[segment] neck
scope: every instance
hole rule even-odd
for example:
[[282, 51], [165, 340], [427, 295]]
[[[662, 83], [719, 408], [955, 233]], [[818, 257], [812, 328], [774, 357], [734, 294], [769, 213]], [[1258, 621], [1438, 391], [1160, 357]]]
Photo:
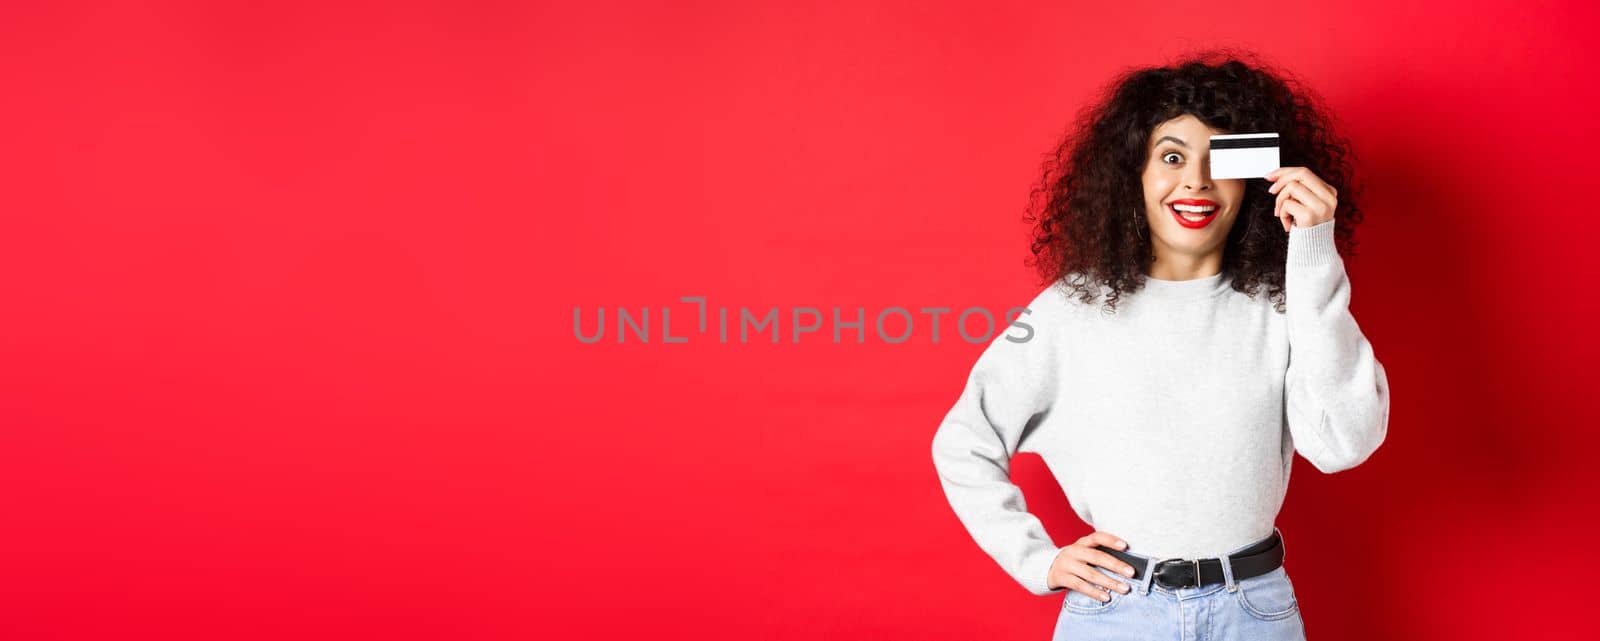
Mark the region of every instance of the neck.
[[1221, 270], [1221, 251], [1202, 255], [1178, 254], [1162, 251], [1158, 248], [1146, 271], [1147, 276], [1161, 280], [1182, 281], [1209, 277], [1218, 274]]

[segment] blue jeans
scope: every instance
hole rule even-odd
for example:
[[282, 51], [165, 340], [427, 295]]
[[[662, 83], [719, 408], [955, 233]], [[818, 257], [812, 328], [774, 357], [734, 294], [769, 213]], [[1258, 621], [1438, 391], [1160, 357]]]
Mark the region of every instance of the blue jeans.
[[[1138, 580], [1130, 579], [1103, 568], [1095, 567], [1103, 573], [1131, 586], [1127, 595], [1112, 590], [1108, 603], [1075, 590], [1067, 591], [1052, 641], [1096, 640], [1101, 641], [1244, 641], [1305, 641], [1304, 627], [1291, 581], [1283, 566], [1266, 574], [1236, 581], [1225, 554], [1223, 558], [1224, 584], [1176, 589], [1165, 588], [1152, 580], [1154, 564], [1161, 560], [1137, 555], [1146, 560], [1149, 570]], [[1248, 545], [1232, 550], [1228, 554], [1247, 549]]]

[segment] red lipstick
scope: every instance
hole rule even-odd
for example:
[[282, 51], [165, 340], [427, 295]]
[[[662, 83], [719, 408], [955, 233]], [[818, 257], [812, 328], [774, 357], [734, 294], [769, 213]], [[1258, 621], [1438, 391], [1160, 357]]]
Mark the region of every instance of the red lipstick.
[[[1204, 228], [1212, 222], [1221, 208], [1216, 202], [1204, 199], [1178, 199], [1167, 203], [1167, 207], [1176, 221], [1185, 228], [1194, 229]], [[1188, 208], [1210, 208], [1205, 212], [1181, 212], [1177, 209], [1176, 205], [1182, 205]], [[1197, 220], [1189, 220], [1182, 214], [1198, 215], [1203, 213], [1204, 217]]]

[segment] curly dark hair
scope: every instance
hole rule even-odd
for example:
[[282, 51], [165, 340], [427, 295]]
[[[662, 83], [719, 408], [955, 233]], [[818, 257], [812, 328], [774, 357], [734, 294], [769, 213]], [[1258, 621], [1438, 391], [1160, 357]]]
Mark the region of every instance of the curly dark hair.
[[[1077, 120], [1043, 165], [1042, 178], [1032, 190], [1026, 220], [1033, 224], [1030, 265], [1036, 268], [1045, 283], [1065, 282], [1085, 304], [1107, 289], [1104, 309], [1114, 314], [1119, 297], [1143, 288], [1152, 248], [1143, 203], [1142, 171], [1148, 159], [1149, 139], [1155, 126], [1188, 113], [1222, 132], [1279, 132], [1282, 166], [1305, 166], [1339, 192], [1334, 227], [1337, 251], [1349, 257], [1355, 254], [1354, 230], [1361, 220], [1349, 143], [1332, 128], [1333, 120], [1318, 96], [1297, 80], [1256, 61], [1254, 55], [1223, 51], [1209, 51], [1191, 55], [1169, 66], [1131, 69], [1105, 87], [1102, 99], [1080, 111]], [[1266, 180], [1248, 180], [1239, 212], [1223, 249], [1222, 270], [1234, 289], [1254, 297], [1264, 284], [1276, 311], [1282, 313], [1288, 238], [1274, 214], [1275, 199]]]

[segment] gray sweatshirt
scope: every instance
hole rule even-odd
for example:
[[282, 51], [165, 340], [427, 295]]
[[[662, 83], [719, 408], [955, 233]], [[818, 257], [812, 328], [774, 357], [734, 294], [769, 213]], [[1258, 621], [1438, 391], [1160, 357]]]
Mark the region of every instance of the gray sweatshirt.
[[1284, 313], [1276, 312], [1262, 289], [1254, 299], [1231, 289], [1224, 274], [1184, 281], [1148, 280], [1142, 290], [1120, 298], [1115, 315], [1076, 300], [1059, 282], [1036, 295], [1022, 319], [1033, 331], [1014, 326], [989, 343], [974, 365], [963, 391], [934, 434], [931, 450], [938, 478], [954, 512], [981, 549], [1033, 595], [1050, 595], [1046, 576], [1059, 550], [1009, 478], [1009, 459], [1018, 452], [1037, 452], [1057, 479], [1072, 509], [1086, 523], [1128, 541], [1130, 552], [1157, 558], [1213, 558], [1270, 535], [1284, 498], [1295, 451], [1325, 474], [1352, 468], [1366, 460], [1385, 439], [1390, 395], [1385, 372], [1349, 310], [1350, 284], [1334, 243], [1334, 220], [1289, 233]]

